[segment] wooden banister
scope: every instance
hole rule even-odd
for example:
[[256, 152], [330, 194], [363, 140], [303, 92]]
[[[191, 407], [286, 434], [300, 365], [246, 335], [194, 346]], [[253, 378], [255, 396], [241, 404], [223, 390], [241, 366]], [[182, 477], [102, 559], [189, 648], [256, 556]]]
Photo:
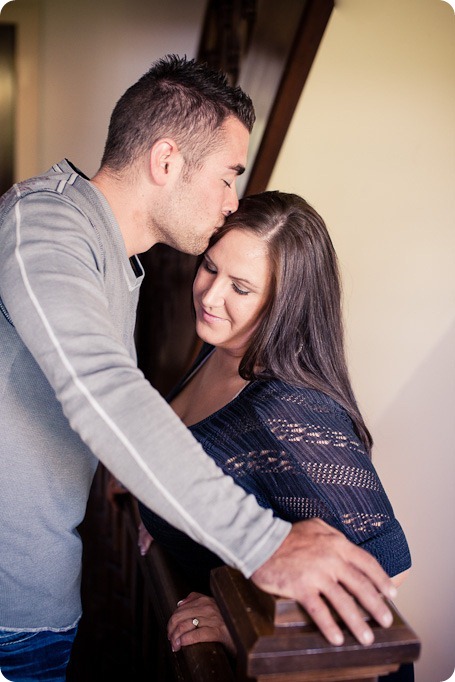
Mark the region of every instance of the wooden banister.
[[[172, 560], [157, 542], [152, 544], [146, 556], [141, 557], [135, 552], [141, 571], [144, 597], [147, 601], [156, 621], [169, 663], [169, 668], [173, 676], [168, 679], [183, 682], [235, 682], [234, 670], [224, 647], [218, 643], [203, 643], [183, 648], [178, 652], [172, 652], [170, 645], [165, 636], [167, 624], [179, 601], [188, 595], [191, 589], [183, 574], [177, 570]], [[137, 508], [131, 497], [125, 500], [124, 518], [130, 535], [136, 540], [139, 521]], [[164, 682], [164, 678], [160, 676], [160, 681]]]
[[[106, 547], [99, 559], [100, 563], [87, 566], [92, 589], [86, 595], [86, 609], [89, 622], [82, 623], [85, 635], [79, 648], [79, 657], [85, 658], [82, 650], [96, 639], [98, 656], [114, 638], [118, 638], [122, 649], [128, 648], [130, 658], [125, 670], [139, 682], [157, 680], [161, 682], [329, 682], [354, 681], [375, 682], [377, 678], [395, 670], [402, 664], [416, 660], [419, 654], [420, 644], [416, 635], [392, 605], [395, 620], [388, 630], [370, 622], [376, 640], [370, 647], [363, 647], [346, 631], [344, 646], [334, 647], [327, 642], [296, 602], [273, 597], [260, 590], [239, 572], [227, 566], [212, 571], [211, 588], [227, 623], [237, 647], [238, 655], [234, 661], [220, 643], [200, 644], [184, 647], [178, 652], [172, 652], [166, 633], [167, 623], [179, 600], [187, 596], [192, 587], [167, 554], [157, 543], [153, 543], [145, 557], [141, 556], [137, 546], [139, 519], [136, 502], [128, 493], [114, 495], [116, 503], [108, 500], [110, 474], [101, 466], [95, 477], [86, 525], [90, 532], [86, 539], [89, 545]], [[93, 678], [81, 677], [81, 659], [74, 661], [75, 674], [69, 676], [70, 682]], [[102, 594], [105, 606], [97, 609], [90, 618], [91, 606]], [[100, 632], [104, 629], [108, 638], [106, 646], [100, 640]], [[93, 667], [92, 659], [88, 664], [89, 672]]]
[[237, 679], [256, 680], [260, 682], [336, 682], [344, 680], [376, 680], [379, 675], [385, 675], [396, 670], [402, 663], [416, 661], [420, 650], [420, 644], [416, 635], [403, 619], [394, 606], [390, 604], [394, 617], [393, 624], [388, 630], [370, 621], [376, 639], [371, 646], [363, 647], [345, 630], [345, 643], [338, 647], [329, 644], [301, 607], [294, 600], [278, 599], [264, 593], [243, 577], [241, 573], [229, 567], [223, 567], [212, 571], [211, 588], [237, 646], [238, 656]]
[[[394, 618], [392, 626], [386, 629], [369, 620], [376, 639], [371, 646], [363, 647], [344, 627], [345, 643], [338, 647], [329, 644], [299, 604], [292, 600], [276, 598], [260, 590], [237, 570], [225, 566], [212, 571], [211, 588], [236, 643], [238, 655], [234, 663], [219, 644], [201, 644], [185, 647], [176, 653], [168, 652], [177, 679], [192, 682], [231, 682], [235, 680], [265, 682], [340, 682], [348, 680], [376, 682], [377, 678], [397, 670], [400, 665], [418, 659], [420, 643], [416, 635], [391, 603]], [[165, 632], [167, 623], [179, 600], [187, 596], [192, 588], [158, 544], [153, 543], [148, 554], [141, 563], [144, 584], [160, 628]], [[137, 536], [138, 517], [134, 506], [130, 502], [128, 524], [132, 535]]]

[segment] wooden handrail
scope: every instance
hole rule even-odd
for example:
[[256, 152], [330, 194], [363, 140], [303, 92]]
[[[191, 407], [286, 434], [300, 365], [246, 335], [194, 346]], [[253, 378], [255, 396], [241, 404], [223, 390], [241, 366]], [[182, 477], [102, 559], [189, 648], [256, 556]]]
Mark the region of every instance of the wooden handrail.
[[[179, 601], [188, 595], [191, 589], [184, 576], [175, 567], [171, 559], [157, 543], [153, 543], [145, 557], [140, 557], [137, 553], [136, 558], [139, 563], [144, 586], [144, 597], [148, 600], [150, 608], [153, 612], [159, 629], [165, 634], [167, 624]], [[220, 643], [202, 643], [186, 647], [177, 652], [171, 652], [170, 643], [165, 643], [168, 658], [175, 680], [189, 682], [235, 682], [234, 672], [225, 649]], [[125, 512], [125, 521], [132, 537], [137, 538], [138, 517], [136, 508], [130, 497], [128, 501], [128, 508]]]
[[212, 570], [211, 588], [237, 646], [238, 658], [237, 679], [256, 680], [260, 682], [302, 682], [356, 680], [376, 680], [379, 675], [385, 675], [398, 669], [401, 664], [417, 660], [421, 646], [417, 637], [392, 604], [390, 604], [394, 617], [392, 625], [388, 630], [370, 621], [375, 637], [374, 643], [367, 647], [362, 646], [344, 629], [345, 643], [341, 646], [332, 646], [322, 635], [302, 608], [294, 600], [278, 599], [264, 593], [243, 577], [240, 572], [228, 567]]
[[[115, 502], [109, 501], [109, 473], [100, 465], [92, 490], [90, 508], [86, 522], [91, 534], [88, 539], [96, 544], [99, 538], [109, 545], [108, 565], [89, 565], [93, 599], [104, 593], [112, 621], [111, 634], [120, 626], [127, 636], [131, 652], [130, 665], [135, 680], [170, 682], [329, 682], [353, 681], [375, 682], [377, 678], [397, 669], [401, 664], [417, 660], [421, 644], [416, 635], [391, 604], [395, 620], [388, 630], [370, 622], [376, 640], [370, 647], [363, 647], [345, 630], [345, 644], [337, 648], [329, 644], [297, 603], [291, 600], [278, 599], [260, 590], [239, 572], [225, 566], [212, 571], [211, 588], [236, 643], [238, 654], [234, 661], [219, 643], [203, 643], [184, 647], [178, 652], [172, 652], [166, 633], [167, 623], [179, 600], [187, 596], [192, 589], [186, 578], [158, 543], [153, 543], [145, 557], [140, 554], [138, 547], [138, 533], [139, 517], [136, 502], [129, 493], [115, 495]], [[106, 623], [96, 621], [84, 625], [88, 644]], [[103, 612], [96, 610], [95, 618], [103, 618]], [[119, 603], [125, 609], [119, 614]], [[69, 680], [83, 679], [76, 675]]]
[[[184, 647], [177, 653], [169, 652], [170, 660], [177, 679], [192, 682], [231, 682], [236, 679], [263, 682], [336, 682], [346, 680], [376, 681], [378, 677], [397, 670], [400, 664], [417, 660], [420, 650], [420, 641], [393, 605], [389, 604], [394, 616], [393, 625], [387, 630], [370, 620], [375, 637], [372, 646], [364, 647], [344, 628], [345, 643], [341, 646], [335, 647], [326, 640], [301, 607], [294, 600], [278, 599], [260, 590], [237, 570], [225, 566], [212, 571], [211, 588], [236, 643], [238, 655], [234, 665], [222, 646], [217, 644], [203, 644]], [[146, 591], [159, 625], [163, 632], [179, 600], [185, 597], [192, 589], [166, 552], [153, 542], [147, 556], [140, 561]], [[125, 518], [132, 536], [137, 537], [138, 516], [135, 506], [130, 497]]]

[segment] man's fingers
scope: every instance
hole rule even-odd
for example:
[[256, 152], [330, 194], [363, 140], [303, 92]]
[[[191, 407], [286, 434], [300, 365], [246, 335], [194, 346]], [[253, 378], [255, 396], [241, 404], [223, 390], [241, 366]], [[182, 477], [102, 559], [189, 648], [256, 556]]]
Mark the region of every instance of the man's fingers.
[[[392, 624], [393, 616], [382, 596], [368, 578], [353, 567], [352, 571], [347, 572], [343, 579], [343, 584], [347, 589], [376, 621], [384, 627], [388, 627]], [[352, 630], [350, 623], [346, 621], [347, 626]]]
[[[391, 579], [374, 558], [374, 557], [355, 545], [348, 546], [352, 555], [349, 558], [350, 562], [360, 573], [363, 577], [363, 581], [362, 588], [373, 583], [379, 592], [387, 598], [392, 600], [396, 598], [397, 594], [397, 590]], [[357, 597], [357, 591], [351, 590]]]
[[319, 519], [311, 519], [294, 524], [290, 533], [272, 557], [259, 568], [252, 576], [253, 581], [265, 591], [281, 596], [294, 598], [304, 606], [328, 640], [334, 644], [340, 643], [341, 633], [324, 601], [326, 599], [358, 640], [364, 645], [373, 642], [373, 634], [355, 600], [379, 623], [387, 628], [391, 623], [392, 615], [383, 599], [383, 595], [391, 599], [396, 596], [396, 589], [388, 576], [375, 559], [364, 550], [351, 542], [338, 531], [332, 528]]
[[370, 645], [374, 640], [374, 635], [372, 630], [366, 621], [363, 613], [360, 609], [355, 599], [339, 584], [334, 584], [332, 588], [328, 591], [326, 595], [331, 604], [356, 639], [363, 645]]
[[[374, 633], [365, 618], [365, 614], [359, 609], [359, 603], [380, 624], [384, 627], [390, 627], [393, 617], [383, 598], [369, 578], [355, 567], [351, 566], [345, 568], [342, 584], [335, 581], [325, 588], [322, 593], [357, 640], [364, 645], [370, 645], [374, 640]], [[327, 615], [319, 606], [315, 612], [310, 612], [311, 616], [332, 644], [337, 644], [334, 638], [338, 635]], [[333, 636], [326, 633], [328, 628], [333, 634]]]
[[335, 621], [329, 609], [322, 598], [318, 595], [311, 595], [303, 600], [301, 602], [306, 611], [330, 643], [336, 646], [343, 644], [344, 638], [341, 630]]

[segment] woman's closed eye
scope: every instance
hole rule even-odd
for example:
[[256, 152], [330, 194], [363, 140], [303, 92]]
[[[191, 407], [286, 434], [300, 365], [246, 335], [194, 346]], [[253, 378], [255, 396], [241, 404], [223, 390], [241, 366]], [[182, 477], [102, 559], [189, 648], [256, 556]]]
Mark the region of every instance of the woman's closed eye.
[[[214, 276], [218, 274], [218, 269], [208, 256], [204, 256], [201, 266], [207, 273]], [[246, 289], [242, 286], [236, 281], [232, 279], [231, 283], [232, 289], [239, 295], [245, 296], [252, 292], [248, 289]]]
[[234, 282], [232, 282], [232, 286], [235, 292], [239, 294], [240, 295], [248, 295], [250, 292], [246, 290], [242, 289]]
[[203, 267], [208, 273], [213, 274], [217, 274], [217, 270], [215, 266], [205, 258], [204, 259], [202, 265]]

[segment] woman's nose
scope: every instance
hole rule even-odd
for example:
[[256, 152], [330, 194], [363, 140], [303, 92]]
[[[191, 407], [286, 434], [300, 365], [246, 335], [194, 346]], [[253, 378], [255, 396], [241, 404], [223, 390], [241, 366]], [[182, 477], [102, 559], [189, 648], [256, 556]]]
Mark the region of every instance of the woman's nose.
[[223, 288], [220, 282], [215, 282], [203, 292], [202, 301], [204, 307], [219, 307], [224, 304], [224, 299]]

